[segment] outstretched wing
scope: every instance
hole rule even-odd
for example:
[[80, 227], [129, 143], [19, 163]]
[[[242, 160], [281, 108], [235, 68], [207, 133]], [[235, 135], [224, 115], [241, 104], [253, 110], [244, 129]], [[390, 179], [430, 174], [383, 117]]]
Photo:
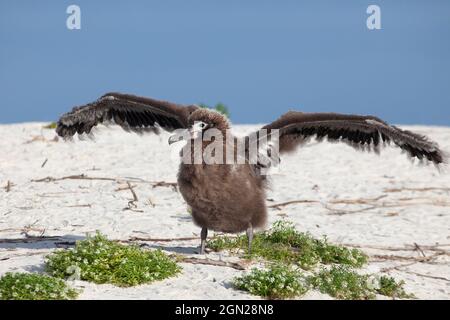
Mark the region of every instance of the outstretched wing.
[[101, 123], [107, 123], [112, 122], [120, 126], [125, 130], [139, 132], [152, 131], [157, 132], [158, 126], [167, 131], [171, 131], [181, 128], [186, 128], [189, 114], [193, 112], [197, 107], [193, 105], [191, 106], [185, 106], [163, 101], [126, 94], [114, 93], [107, 93], [94, 102], [83, 106], [75, 107], [72, 111], [65, 114], [58, 120], [56, 131], [59, 136], [64, 137], [69, 137], [77, 134], [90, 133], [93, 127]]
[[307, 142], [310, 138], [315, 137], [321, 142], [325, 137], [330, 141], [339, 141], [344, 142], [357, 149], [363, 149], [378, 151], [380, 146], [391, 142], [403, 150], [407, 152], [409, 156], [417, 158], [421, 160], [427, 160], [436, 164], [441, 164], [445, 162], [445, 157], [444, 152], [440, 150], [437, 144], [426, 137], [390, 125], [378, 118], [371, 116], [346, 115], [331, 113], [305, 113], [290, 111], [275, 121], [263, 127], [269, 131], [273, 129], [279, 129], [279, 152], [284, 153], [295, 150], [301, 144]]

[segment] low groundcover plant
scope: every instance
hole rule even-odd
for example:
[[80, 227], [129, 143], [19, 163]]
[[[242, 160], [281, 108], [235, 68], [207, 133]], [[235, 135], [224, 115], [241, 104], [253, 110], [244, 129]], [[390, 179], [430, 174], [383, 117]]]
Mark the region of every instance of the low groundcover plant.
[[[310, 289], [314, 289], [338, 299], [375, 299], [377, 294], [393, 298], [414, 298], [412, 294], [407, 294], [403, 288], [404, 282], [386, 276], [378, 277], [371, 275], [357, 273], [354, 268], [361, 268], [367, 261], [367, 257], [362, 251], [332, 244], [325, 239], [317, 239], [306, 233], [298, 232], [290, 222], [278, 221], [268, 231], [255, 234], [251, 255], [247, 253], [250, 258], [257, 257], [262, 258], [265, 264], [269, 264], [269, 268], [261, 269], [254, 269], [249, 273], [234, 279], [233, 283], [235, 288], [247, 291], [252, 294], [271, 299], [292, 298], [301, 296]], [[247, 251], [247, 237], [243, 235], [235, 237], [220, 236], [214, 238], [208, 242], [208, 246], [214, 250]], [[298, 268], [305, 270], [307, 275]]]
[[296, 270], [284, 265], [274, 265], [265, 270], [254, 268], [250, 273], [234, 279], [233, 285], [238, 289], [250, 292], [252, 294], [272, 299], [276, 299], [291, 298], [302, 295], [308, 291], [301, 273]]
[[394, 278], [385, 276], [377, 277], [370, 275], [362, 275], [347, 266], [341, 266], [335, 265], [328, 269], [323, 268], [318, 272], [307, 278], [308, 283], [314, 288], [322, 292], [338, 299], [354, 300], [369, 299], [374, 299], [377, 294], [393, 298], [403, 298], [407, 299], [416, 298], [411, 294], [407, 294], [403, 287], [405, 282], [401, 281], [397, 282]]
[[95, 235], [89, 237], [85, 240], [77, 242], [74, 249], [58, 251], [48, 256], [46, 262], [46, 271], [50, 274], [55, 277], [66, 279], [78, 279], [93, 282], [98, 284], [109, 283], [119, 286], [132, 286], [151, 282], [164, 279], [173, 276], [182, 270], [172, 259], [160, 250], [151, 251], [142, 249], [136, 246], [123, 245], [108, 239], [99, 233]]
[[[298, 265], [304, 269], [310, 269], [320, 263], [327, 264], [337, 263], [354, 267], [360, 267], [367, 262], [367, 256], [359, 250], [331, 244], [325, 239], [316, 239], [308, 233], [303, 233], [296, 230], [291, 222], [283, 221], [279, 221], [274, 223], [271, 229], [265, 232], [256, 233], [253, 240], [252, 251], [250, 257], [260, 257], [273, 262], [293, 263]], [[238, 250], [247, 250], [247, 235], [241, 235], [233, 238], [225, 236], [221, 236], [214, 238], [208, 242], [208, 246], [216, 251], [237, 249]]]
[[0, 278], [0, 300], [64, 300], [73, 299], [78, 296], [78, 291], [72, 289], [62, 280], [44, 275], [27, 273], [7, 273]]

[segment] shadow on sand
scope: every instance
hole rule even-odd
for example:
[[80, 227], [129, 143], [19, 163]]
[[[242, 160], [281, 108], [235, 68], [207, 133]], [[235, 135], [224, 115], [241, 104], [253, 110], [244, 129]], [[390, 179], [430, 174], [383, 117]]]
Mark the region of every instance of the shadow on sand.
[[49, 237], [43, 236], [42, 237], [38, 236], [37, 237], [31, 236], [20, 238], [0, 238], [0, 249], [12, 250], [13, 249], [27, 249], [32, 250], [49, 249], [70, 247], [74, 245], [75, 241], [82, 240], [86, 238], [85, 236], [69, 235], [64, 235], [62, 236], [53, 236]]

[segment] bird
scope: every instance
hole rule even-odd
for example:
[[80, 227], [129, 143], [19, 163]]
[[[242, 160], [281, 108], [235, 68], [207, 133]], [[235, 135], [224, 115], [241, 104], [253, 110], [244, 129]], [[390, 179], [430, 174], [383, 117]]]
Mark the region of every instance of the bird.
[[[193, 222], [201, 228], [199, 253], [204, 255], [208, 230], [230, 233], [246, 232], [248, 240], [248, 250], [250, 254], [254, 230], [264, 228], [267, 220], [266, 191], [269, 186], [267, 176], [263, 170], [271, 167], [258, 156], [255, 161], [250, 161], [250, 135], [238, 138], [233, 135], [226, 135], [232, 126], [227, 117], [214, 110], [202, 108], [194, 104], [186, 105], [123, 93], [111, 92], [105, 94], [92, 103], [76, 107], [61, 116], [57, 123], [56, 131], [59, 136], [68, 139], [76, 135], [92, 134], [92, 129], [100, 124], [117, 124], [125, 130], [140, 133], [180, 132], [187, 133], [186, 144], [179, 153], [181, 158], [177, 178], [179, 191], [190, 209]], [[440, 149], [438, 144], [426, 137], [413, 132], [401, 129], [373, 116], [352, 115], [333, 113], [306, 113], [298, 111], [289, 111], [274, 121], [262, 127], [268, 134], [277, 132], [277, 149], [276, 157], [293, 152], [311, 140], [335, 142], [343, 142], [358, 150], [366, 150], [378, 153], [383, 146], [392, 145], [401, 149], [411, 158], [416, 158], [423, 162], [435, 164], [438, 168], [447, 163], [447, 153]], [[208, 130], [215, 130], [223, 135], [224, 139], [218, 143], [231, 149], [233, 156], [237, 154], [237, 144], [243, 141], [244, 161], [237, 161], [238, 156], [230, 163], [206, 163], [205, 159], [195, 162], [196, 155], [207, 150], [214, 143], [204, 137]], [[169, 144], [180, 141], [180, 134], [174, 134], [168, 139]], [[256, 134], [256, 144], [264, 145], [261, 135]], [[199, 151], [193, 148], [196, 142], [200, 147]], [[272, 148], [266, 142], [266, 149]]]

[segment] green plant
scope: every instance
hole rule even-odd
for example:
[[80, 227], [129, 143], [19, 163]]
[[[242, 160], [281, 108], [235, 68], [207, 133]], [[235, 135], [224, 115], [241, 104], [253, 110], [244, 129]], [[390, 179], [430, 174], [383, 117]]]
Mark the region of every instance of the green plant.
[[378, 285], [376, 289], [377, 293], [382, 295], [394, 298], [407, 299], [413, 299], [416, 297], [412, 294], [410, 294], [406, 293], [403, 287], [405, 283], [406, 282], [402, 281], [397, 282], [394, 278], [386, 276], [381, 276], [378, 281]]
[[361, 275], [346, 266], [334, 266], [329, 269], [322, 268], [319, 272], [307, 278], [308, 283], [313, 287], [324, 293], [328, 294], [338, 299], [373, 299], [378, 294], [393, 298], [411, 299], [416, 297], [412, 294], [406, 293], [403, 287], [404, 281], [397, 282], [394, 278], [385, 276], [377, 278], [367, 275]]
[[[302, 233], [297, 231], [291, 222], [281, 221], [276, 221], [270, 230], [255, 234], [252, 245], [252, 252], [250, 257], [260, 257], [272, 261], [288, 263], [294, 263], [305, 269], [311, 269], [319, 263], [329, 264], [334, 263], [343, 264], [356, 267], [360, 267], [366, 263], [368, 257], [363, 253], [356, 249], [350, 249], [328, 243], [326, 237], [322, 240], [313, 238], [309, 233]], [[227, 250], [247, 250], [247, 235], [242, 235], [233, 238], [222, 236], [211, 239], [208, 243], [208, 247], [216, 251]]]
[[57, 125], [57, 123], [56, 122], [52, 122], [48, 124], [43, 126], [43, 129], [56, 129]]
[[222, 103], [217, 103], [214, 108], [214, 109], [223, 114], [229, 118], [230, 115], [228, 107]]
[[228, 107], [224, 104], [219, 102], [213, 107], [208, 106], [207, 104], [201, 103], [198, 105], [202, 108], [213, 109], [221, 113], [227, 117], [229, 118], [230, 115]]
[[64, 300], [77, 298], [78, 294], [77, 291], [67, 286], [64, 281], [43, 275], [26, 273], [7, 273], [0, 278], [0, 300]]
[[126, 246], [109, 240], [104, 236], [98, 233], [95, 236], [89, 237], [85, 240], [77, 242], [75, 249], [59, 251], [47, 256], [46, 265], [46, 269], [51, 275], [61, 278], [76, 278], [97, 283], [111, 283], [120, 286], [131, 286], [161, 280], [172, 276], [180, 272], [180, 267], [169, 257], [160, 250], [150, 251], [144, 250], [136, 246]]
[[266, 270], [261, 270], [256, 268], [252, 269], [250, 273], [234, 279], [233, 284], [237, 289], [247, 291], [252, 294], [272, 299], [290, 298], [303, 295], [308, 291], [302, 275], [299, 271], [291, 269], [289, 266], [283, 265], [274, 265]]
[[369, 299], [375, 299], [375, 291], [369, 280], [369, 275], [361, 275], [345, 266], [333, 266], [329, 269], [322, 268], [318, 273], [308, 277], [308, 283], [321, 292], [329, 295], [338, 299], [354, 300]]

